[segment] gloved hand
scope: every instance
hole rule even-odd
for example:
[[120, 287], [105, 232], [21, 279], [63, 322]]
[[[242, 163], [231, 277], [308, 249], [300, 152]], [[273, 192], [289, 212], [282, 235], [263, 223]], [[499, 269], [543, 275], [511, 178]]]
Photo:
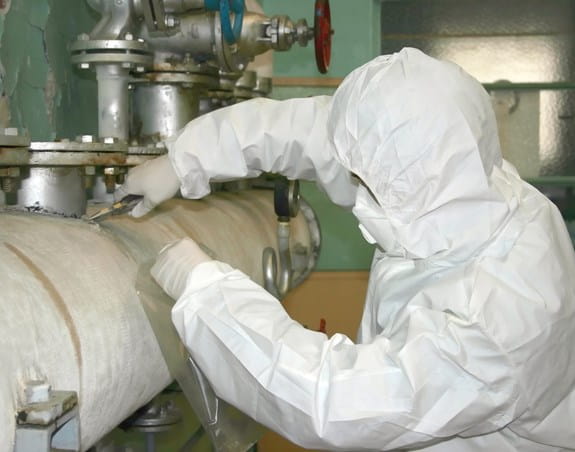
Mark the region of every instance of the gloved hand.
[[127, 176], [126, 181], [121, 187], [117, 189], [114, 196], [117, 202], [129, 194], [143, 195], [144, 199], [134, 207], [131, 213], [132, 216], [138, 218], [143, 216], [149, 212], [157, 205], [171, 198], [176, 195], [180, 187], [180, 182], [170, 161], [168, 155], [164, 155], [155, 159], [146, 162], [130, 170]]
[[151, 270], [151, 275], [170, 297], [176, 300], [180, 298], [185, 289], [188, 275], [195, 267], [201, 263], [213, 260], [190, 238], [185, 238], [165, 247], [161, 250], [155, 263]]

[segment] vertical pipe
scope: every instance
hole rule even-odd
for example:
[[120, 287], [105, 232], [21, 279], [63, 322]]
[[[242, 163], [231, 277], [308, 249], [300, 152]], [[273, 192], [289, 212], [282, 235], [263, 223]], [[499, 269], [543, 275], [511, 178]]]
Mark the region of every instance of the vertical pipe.
[[96, 68], [98, 84], [98, 110], [99, 138], [113, 137], [126, 142], [129, 136], [129, 101], [128, 84], [129, 76], [128, 69], [123, 68], [117, 64], [98, 64]]
[[32, 212], [49, 213], [79, 218], [86, 212], [85, 172], [84, 168], [70, 167], [33, 167], [28, 170], [27, 176], [22, 179], [20, 187], [15, 195], [10, 194], [6, 199], [10, 202], [25, 207]]

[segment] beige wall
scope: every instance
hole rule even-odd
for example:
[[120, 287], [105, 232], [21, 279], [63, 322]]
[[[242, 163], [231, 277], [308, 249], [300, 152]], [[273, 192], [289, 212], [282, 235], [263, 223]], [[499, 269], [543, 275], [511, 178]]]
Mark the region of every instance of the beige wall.
[[[327, 320], [327, 334], [342, 333], [354, 339], [359, 325], [367, 287], [368, 271], [359, 272], [314, 272], [303, 285], [292, 291], [286, 299], [284, 304], [287, 310], [293, 318], [311, 329], [318, 329], [321, 317]], [[268, 432], [258, 445], [258, 452], [291, 452], [306, 450], [294, 445], [273, 432]]]

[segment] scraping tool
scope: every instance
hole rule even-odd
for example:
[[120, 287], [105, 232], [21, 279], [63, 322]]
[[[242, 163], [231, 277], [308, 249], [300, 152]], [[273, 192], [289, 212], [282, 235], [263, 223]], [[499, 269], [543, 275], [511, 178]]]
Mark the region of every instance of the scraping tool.
[[140, 195], [127, 195], [127, 196], [116, 202], [110, 206], [102, 209], [95, 213], [88, 218], [89, 221], [100, 221], [114, 215], [117, 215], [129, 212], [129, 211], [144, 198]]

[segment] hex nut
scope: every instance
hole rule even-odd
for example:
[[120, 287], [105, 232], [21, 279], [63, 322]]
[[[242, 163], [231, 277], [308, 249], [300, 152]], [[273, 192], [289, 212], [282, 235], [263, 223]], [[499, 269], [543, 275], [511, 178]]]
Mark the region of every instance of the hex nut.
[[115, 176], [119, 174], [120, 172], [118, 167], [106, 167], [108, 168], [104, 168], [104, 174], [107, 176]]
[[90, 135], [83, 135], [77, 138], [78, 143], [79, 142], [84, 143], [94, 143], [95, 141], [94, 136]]

